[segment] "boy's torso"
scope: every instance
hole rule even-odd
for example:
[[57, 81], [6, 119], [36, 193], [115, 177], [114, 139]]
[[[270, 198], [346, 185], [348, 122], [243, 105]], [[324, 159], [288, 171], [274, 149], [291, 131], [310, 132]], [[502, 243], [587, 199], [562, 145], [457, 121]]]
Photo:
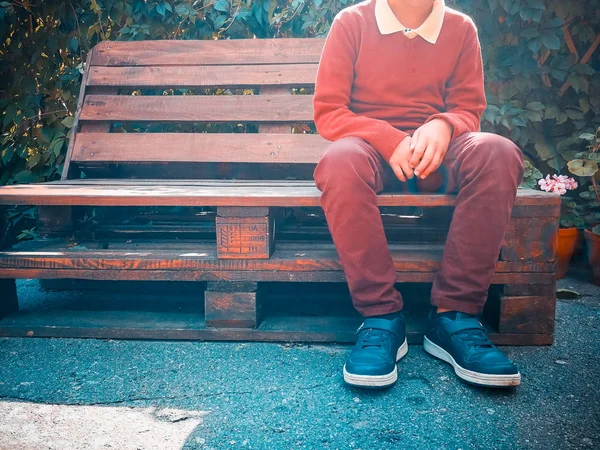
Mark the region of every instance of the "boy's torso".
[[379, 30], [375, 16], [375, 8], [376, 0], [369, 0], [345, 9], [338, 17], [356, 48], [355, 69], [350, 108], [357, 114], [385, 120], [408, 131], [414, 130], [424, 123], [430, 115], [445, 111], [446, 86], [452, 75], [462, 49], [467, 27], [474, 26], [468, 17], [445, 6], [443, 22], [439, 36], [435, 44], [428, 42], [419, 35], [411, 39], [400, 32], [383, 35]]

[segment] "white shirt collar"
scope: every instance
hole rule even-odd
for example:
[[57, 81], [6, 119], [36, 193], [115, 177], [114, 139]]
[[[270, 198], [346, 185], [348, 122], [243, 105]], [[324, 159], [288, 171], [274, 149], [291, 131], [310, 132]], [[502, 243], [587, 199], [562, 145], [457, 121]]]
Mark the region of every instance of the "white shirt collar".
[[379, 30], [384, 35], [400, 32], [404, 32], [409, 38], [418, 35], [432, 44], [436, 43], [442, 28], [445, 10], [445, 5], [444, 0], [435, 0], [433, 6], [432, 12], [423, 23], [418, 28], [411, 30], [402, 25], [393, 12], [387, 0], [376, 0], [375, 9], [375, 16]]

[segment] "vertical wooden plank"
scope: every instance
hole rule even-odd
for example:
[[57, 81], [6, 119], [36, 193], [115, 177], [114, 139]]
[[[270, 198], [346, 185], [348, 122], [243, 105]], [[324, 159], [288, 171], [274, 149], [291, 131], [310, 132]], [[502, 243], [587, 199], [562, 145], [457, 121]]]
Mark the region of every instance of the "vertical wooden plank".
[[257, 326], [260, 320], [257, 299], [257, 282], [208, 282], [205, 294], [205, 319], [207, 327], [244, 328], [253, 328]]
[[217, 254], [220, 259], [269, 259], [274, 249], [273, 233], [274, 229], [274, 218], [268, 208], [258, 208], [242, 207], [228, 208], [218, 207], [217, 211], [216, 224], [217, 246]]
[[555, 261], [556, 257], [556, 253], [555, 242], [558, 231], [558, 217], [513, 217], [510, 222], [500, 254], [500, 260], [507, 261]]
[[80, 89], [73, 126], [70, 133], [69, 142], [62, 173], [61, 179], [68, 179], [71, 169], [70, 164], [74, 146], [75, 138], [79, 125], [80, 112], [84, 101], [86, 88], [89, 76], [90, 68], [90, 62], [92, 61], [95, 50], [94, 48], [88, 53], [88, 57], [85, 66], [83, 77], [82, 77]]

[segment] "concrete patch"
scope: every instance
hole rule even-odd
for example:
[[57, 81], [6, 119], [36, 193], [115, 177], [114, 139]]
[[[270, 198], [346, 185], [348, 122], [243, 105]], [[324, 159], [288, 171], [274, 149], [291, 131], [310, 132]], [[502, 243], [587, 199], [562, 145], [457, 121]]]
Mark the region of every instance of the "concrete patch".
[[150, 450], [181, 449], [192, 431], [202, 422], [203, 411], [192, 411], [170, 408], [149, 408], [61, 405], [52, 405], [22, 402], [0, 402], [0, 449], [15, 450], [59, 449], [64, 450], [110, 449], [127, 450]]

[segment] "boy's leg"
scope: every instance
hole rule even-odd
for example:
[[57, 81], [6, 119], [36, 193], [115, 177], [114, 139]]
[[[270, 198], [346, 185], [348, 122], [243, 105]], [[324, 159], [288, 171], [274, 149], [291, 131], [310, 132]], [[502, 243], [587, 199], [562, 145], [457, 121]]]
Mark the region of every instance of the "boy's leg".
[[363, 315], [364, 320], [358, 331], [357, 341], [349, 355], [343, 369], [344, 381], [350, 385], [374, 388], [390, 386], [397, 380], [396, 362], [406, 354], [408, 349], [405, 336], [405, 325], [402, 313], [402, 300], [400, 294], [394, 287], [396, 272], [386, 238], [377, 201], [377, 194], [395, 179], [391, 170], [375, 149], [359, 138], [347, 138], [335, 142], [326, 150], [315, 170], [314, 177], [317, 186], [322, 193], [321, 200], [331, 234], [345, 273], [354, 306]]
[[377, 151], [362, 139], [354, 138], [345, 138], [331, 144], [321, 158], [314, 172], [314, 177], [317, 187], [322, 193], [320, 202], [325, 212], [328, 225], [347, 280], [354, 307], [365, 317], [396, 312], [403, 308], [401, 295], [394, 287], [396, 272], [386, 238], [377, 201], [377, 195], [390, 181], [390, 170], [385, 169], [387, 165]]
[[518, 147], [506, 138], [488, 133], [467, 133], [452, 141], [445, 158], [443, 170], [448, 172], [446, 192], [457, 193], [457, 202], [445, 247], [441, 267], [434, 280], [432, 291], [432, 304], [438, 307], [473, 314], [481, 313], [484, 305], [510, 218], [518, 187], [523, 175], [523, 156]]
[[482, 325], [474, 315], [480, 314], [485, 303], [506, 230], [510, 221], [511, 211], [524, 170], [522, 153], [514, 143], [500, 136], [484, 133], [470, 133], [461, 136], [451, 143], [441, 171], [446, 171], [448, 182], [445, 191], [457, 194], [457, 202], [445, 247], [440, 270], [436, 275], [432, 290], [432, 304], [449, 312], [431, 312], [423, 345], [426, 352], [451, 364], [459, 377], [469, 382], [486, 386], [505, 387], [519, 385], [521, 378], [517, 367], [502, 352], [492, 345]]

